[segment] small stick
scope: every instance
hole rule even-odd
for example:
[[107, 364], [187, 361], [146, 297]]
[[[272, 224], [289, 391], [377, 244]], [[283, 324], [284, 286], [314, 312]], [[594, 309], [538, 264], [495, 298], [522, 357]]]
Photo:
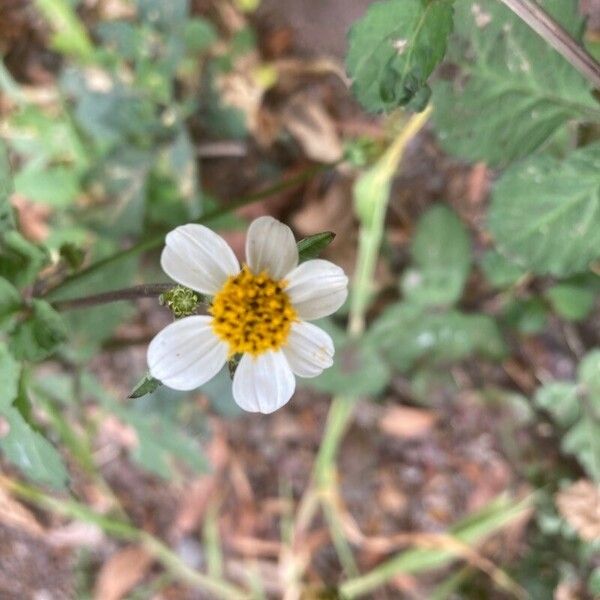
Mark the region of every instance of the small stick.
[[558, 52], [593, 84], [595, 88], [600, 89], [600, 64], [581, 46], [572, 38], [568, 32], [537, 4], [531, 0], [499, 0], [502, 2]]
[[140, 285], [125, 289], [110, 291], [88, 296], [58, 301], [52, 303], [54, 308], [59, 311], [84, 308], [101, 304], [125, 300], [133, 300], [141, 298], [152, 298], [157, 297], [176, 286], [173, 282], [163, 284], [150, 284]]

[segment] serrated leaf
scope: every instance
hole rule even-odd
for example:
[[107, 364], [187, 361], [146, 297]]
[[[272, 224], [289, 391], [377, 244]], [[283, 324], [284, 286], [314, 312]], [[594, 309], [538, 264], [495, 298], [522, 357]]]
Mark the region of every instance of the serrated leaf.
[[[457, 0], [455, 10], [458, 37], [450, 44], [449, 55], [460, 68], [462, 76], [455, 77], [452, 82], [439, 82], [434, 87], [435, 120], [441, 143], [449, 153], [471, 161], [482, 160], [493, 166], [503, 165], [528, 155], [541, 146], [560, 128], [572, 120], [600, 120], [600, 111], [591, 93], [590, 85], [569, 63], [498, 0]], [[541, 4], [580, 41], [583, 21], [578, 14], [576, 0], [541, 0]]]
[[300, 262], [312, 259], [317, 258], [328, 245], [331, 244], [335, 237], [334, 232], [321, 232], [298, 241], [297, 246]]
[[21, 368], [20, 363], [15, 360], [5, 343], [0, 341], [0, 380], [2, 387], [2, 391], [0, 394], [0, 414], [11, 406], [18, 393]]
[[128, 396], [129, 398], [134, 399], [142, 397], [153, 392], [157, 389], [162, 385], [160, 381], [154, 378], [148, 373], [136, 384], [134, 388]]
[[353, 91], [360, 102], [368, 111], [387, 111], [419, 99], [420, 108], [424, 108], [429, 94], [427, 83], [428, 78], [444, 56], [448, 36], [452, 29], [452, 3], [447, 0], [384, 0], [371, 5], [362, 19], [355, 23], [349, 32], [349, 48], [346, 62], [348, 71], [353, 79]]
[[45, 300], [32, 300], [31, 315], [15, 328], [11, 342], [11, 350], [16, 357], [23, 360], [40, 361], [51, 355], [67, 338], [67, 328], [62, 316], [53, 309]]
[[411, 250], [416, 268], [408, 270], [402, 279], [401, 288], [408, 301], [424, 306], [438, 306], [451, 305], [460, 299], [471, 265], [471, 257], [470, 240], [466, 229], [455, 213], [441, 204], [429, 210], [420, 220], [411, 246]]
[[59, 453], [41, 434], [32, 429], [22, 416], [19, 411], [12, 407], [2, 411], [2, 416], [7, 422], [9, 429], [8, 434], [0, 438], [0, 448], [6, 459], [22, 471], [27, 477], [39, 482], [51, 485], [56, 488], [64, 488], [68, 480], [68, 474]]
[[39, 247], [26, 240], [19, 232], [10, 230], [12, 231], [0, 232], [0, 276], [6, 279], [17, 287], [21, 287], [33, 283], [38, 273], [47, 262], [48, 258], [46, 252]]
[[590, 262], [600, 257], [600, 142], [571, 153], [565, 160], [559, 161], [549, 156], [535, 156], [508, 169], [495, 185], [489, 216], [489, 227], [500, 251], [522, 266], [537, 273], [564, 276], [586, 270]]
[[403, 372], [410, 370], [417, 362], [423, 360], [430, 364], [440, 364], [458, 361], [474, 354], [478, 354], [494, 359], [500, 359], [506, 351], [505, 345], [495, 322], [485, 315], [473, 314], [465, 314], [455, 310], [444, 313], [427, 313], [417, 306], [401, 303], [386, 309], [372, 327], [368, 335], [388, 359], [394, 367]]

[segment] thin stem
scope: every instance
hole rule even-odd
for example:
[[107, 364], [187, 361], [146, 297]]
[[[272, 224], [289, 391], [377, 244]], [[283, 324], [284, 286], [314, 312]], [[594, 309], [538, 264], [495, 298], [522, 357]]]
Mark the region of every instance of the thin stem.
[[[207, 213], [194, 222], [202, 224], [207, 224], [236, 209], [267, 198], [287, 189], [294, 187], [310, 179], [323, 170], [332, 166], [330, 165], [318, 165], [309, 168], [297, 175], [284, 180], [262, 191], [239, 198], [228, 204]], [[50, 296], [87, 276], [97, 272], [107, 266], [126, 258], [137, 255], [160, 246], [164, 243], [166, 231], [141, 241], [127, 249], [115, 253], [96, 262], [66, 278], [61, 282], [47, 291], [44, 295]]]
[[511, 10], [588, 79], [595, 87], [600, 89], [600, 64], [581, 46], [571, 37], [569, 33], [546, 12], [542, 7], [530, 0], [500, 0]]
[[92, 306], [118, 301], [131, 300], [135, 300], [141, 298], [154, 298], [171, 289], [176, 285], [172, 283], [166, 283], [164, 284], [146, 284], [118, 290], [110, 291], [92, 295], [54, 302], [53, 306], [56, 310], [61, 311], [86, 308]]

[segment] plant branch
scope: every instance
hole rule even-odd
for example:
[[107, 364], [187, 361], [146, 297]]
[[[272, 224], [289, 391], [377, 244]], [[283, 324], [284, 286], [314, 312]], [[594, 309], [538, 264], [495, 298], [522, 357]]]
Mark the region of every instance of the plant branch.
[[512, 11], [557, 51], [589, 80], [596, 88], [600, 89], [600, 64], [581, 46], [572, 38], [570, 34], [541, 7], [531, 0], [500, 0]]
[[[224, 206], [220, 207], [205, 214], [193, 222], [201, 224], [207, 224], [239, 208], [267, 198], [287, 189], [294, 187], [310, 179], [320, 172], [333, 165], [317, 165], [309, 168], [295, 176], [283, 180], [263, 190], [237, 199]], [[96, 272], [105, 267], [128, 257], [135, 256], [162, 245], [167, 231], [140, 241], [129, 248], [115, 253], [95, 262], [83, 269], [66, 278], [55, 286], [45, 292], [44, 296], [50, 296], [77, 281]]]
[[177, 284], [171, 283], [163, 284], [145, 284], [123, 289], [105, 292], [97, 294], [54, 302], [53, 306], [56, 310], [61, 311], [86, 308], [92, 306], [118, 301], [131, 300], [142, 298], [155, 298], [173, 288]]

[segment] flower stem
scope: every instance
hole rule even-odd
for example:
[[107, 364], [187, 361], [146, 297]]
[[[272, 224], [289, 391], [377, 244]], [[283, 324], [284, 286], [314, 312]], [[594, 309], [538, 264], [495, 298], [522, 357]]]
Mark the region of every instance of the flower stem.
[[61, 311], [86, 308], [92, 306], [118, 301], [133, 300], [141, 298], [152, 298], [157, 297], [173, 288], [176, 284], [170, 283], [162, 284], [146, 284], [118, 290], [110, 291], [92, 295], [58, 301], [54, 302], [53, 306], [56, 310]]

